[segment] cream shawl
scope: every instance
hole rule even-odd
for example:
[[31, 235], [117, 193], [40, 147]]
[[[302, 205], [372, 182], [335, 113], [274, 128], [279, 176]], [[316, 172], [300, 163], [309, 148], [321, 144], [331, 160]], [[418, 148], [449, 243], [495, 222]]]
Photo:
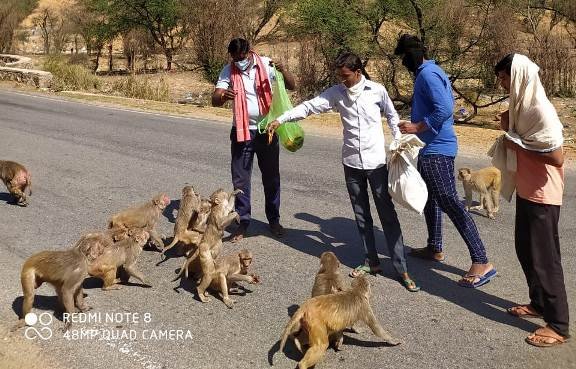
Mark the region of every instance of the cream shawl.
[[550, 152], [560, 148], [563, 142], [562, 126], [555, 109], [547, 97], [538, 75], [539, 67], [526, 56], [516, 53], [513, 58], [511, 73], [511, 82], [509, 102], [509, 128], [507, 133], [497, 138], [487, 154], [492, 157], [492, 164], [502, 171], [502, 187], [501, 194], [507, 201], [511, 201], [516, 185], [515, 181], [516, 169], [516, 152], [504, 147], [504, 139], [509, 139], [525, 149], [538, 152]]

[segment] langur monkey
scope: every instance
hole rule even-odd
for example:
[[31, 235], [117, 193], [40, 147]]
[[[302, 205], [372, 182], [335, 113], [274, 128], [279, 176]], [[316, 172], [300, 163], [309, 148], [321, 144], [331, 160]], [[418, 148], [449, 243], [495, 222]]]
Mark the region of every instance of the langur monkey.
[[[487, 215], [490, 219], [495, 219], [495, 215], [499, 210], [499, 197], [501, 186], [501, 175], [500, 170], [494, 167], [489, 167], [474, 171], [466, 167], [458, 169], [458, 179], [462, 181], [464, 189], [466, 202], [466, 210], [477, 210], [486, 209]], [[480, 195], [479, 206], [472, 207], [472, 202], [473, 192], [478, 192]]]
[[[381, 338], [389, 345], [399, 345], [401, 341], [393, 337], [386, 331], [382, 327], [377, 320], [371, 308], [369, 300], [371, 292], [368, 280], [363, 276], [359, 276], [351, 283], [351, 289], [331, 294], [314, 297], [306, 301], [293, 315], [286, 326], [281, 338], [280, 351], [283, 350], [288, 337], [295, 337], [301, 330], [307, 334], [309, 347], [304, 356], [298, 365], [299, 369], [308, 369], [322, 360], [329, 345], [329, 337], [336, 336], [341, 336], [344, 329], [353, 325], [358, 321], [362, 321], [367, 324], [375, 335]], [[295, 340], [296, 346], [300, 344]]]
[[31, 176], [29, 171], [21, 164], [11, 161], [6, 161], [0, 160], [0, 178], [6, 186], [9, 192], [15, 199], [17, 205], [24, 206], [28, 205], [27, 197], [25, 193], [28, 190], [28, 196], [31, 196], [32, 190]]

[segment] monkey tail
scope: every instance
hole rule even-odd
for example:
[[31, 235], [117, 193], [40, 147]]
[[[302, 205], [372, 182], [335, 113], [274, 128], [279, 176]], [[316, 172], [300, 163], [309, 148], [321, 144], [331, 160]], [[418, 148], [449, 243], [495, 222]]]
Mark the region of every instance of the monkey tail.
[[303, 311], [299, 308], [287, 324], [282, 335], [279, 350], [281, 353], [284, 349], [287, 340], [289, 336], [296, 332], [300, 329], [300, 322], [304, 315]]

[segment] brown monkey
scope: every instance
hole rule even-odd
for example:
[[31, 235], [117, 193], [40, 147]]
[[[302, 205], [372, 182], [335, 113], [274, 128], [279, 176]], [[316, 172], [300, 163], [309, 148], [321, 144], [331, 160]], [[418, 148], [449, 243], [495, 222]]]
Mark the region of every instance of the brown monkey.
[[[112, 229], [114, 233], [118, 233], [122, 234], [132, 228], [139, 228], [148, 232], [151, 240], [158, 250], [162, 250], [164, 243], [156, 231], [155, 228], [162, 212], [171, 201], [163, 192], [155, 196], [149, 201], [141, 205], [127, 209], [111, 217], [108, 224], [108, 228]], [[116, 242], [119, 238], [115, 237]]]
[[320, 257], [320, 268], [316, 276], [312, 292], [312, 297], [339, 292], [345, 289], [344, 281], [339, 269], [340, 263], [334, 252], [323, 252]]
[[0, 178], [6, 186], [10, 194], [15, 198], [17, 205], [24, 206], [28, 206], [27, 198], [25, 193], [28, 189], [28, 196], [32, 195], [31, 173], [22, 165], [12, 161], [6, 161], [0, 160]]
[[371, 292], [368, 281], [363, 275], [354, 279], [350, 289], [342, 292], [314, 297], [306, 301], [291, 318], [286, 326], [281, 339], [280, 350], [282, 352], [289, 336], [293, 336], [302, 329], [308, 336], [309, 347], [304, 356], [297, 366], [301, 369], [306, 369], [318, 363], [323, 357], [329, 345], [329, 337], [333, 335], [341, 336], [344, 329], [352, 325], [358, 321], [362, 321], [369, 326], [373, 333], [391, 345], [397, 345], [402, 342], [392, 337], [388, 332], [384, 330], [375, 317], [369, 302]]
[[[233, 221], [238, 220], [239, 216], [234, 210], [234, 201], [236, 194], [241, 193], [241, 190], [235, 190], [229, 194], [222, 189], [219, 189], [210, 196], [211, 209], [208, 218], [205, 231], [198, 247], [192, 255], [190, 255], [184, 263], [179, 273], [174, 280], [178, 279], [183, 273], [188, 277], [188, 270], [190, 266], [193, 273], [197, 272], [195, 261], [199, 259], [201, 273], [210, 276], [214, 269], [214, 261], [220, 253], [222, 246], [222, 238], [226, 227]], [[208, 277], [205, 283], [204, 290], [209, 286], [210, 282]], [[203, 296], [199, 298], [202, 300]]]
[[190, 244], [197, 238], [195, 233], [187, 229], [191, 221], [193, 214], [199, 212], [200, 199], [192, 186], [185, 186], [182, 190], [182, 197], [179, 208], [174, 227], [174, 236], [172, 242], [164, 248], [161, 254], [162, 258], [167, 251], [173, 247], [179, 242]]
[[[243, 281], [252, 284], [259, 283], [259, 277], [255, 275], [248, 275], [248, 270], [253, 260], [251, 251], [244, 249], [239, 252], [230, 254], [219, 258], [215, 261], [215, 269], [211, 277], [209, 287], [218, 291], [224, 303], [228, 308], [232, 308], [235, 301], [229, 297], [229, 288], [228, 283], [232, 284]], [[202, 290], [198, 286], [198, 294], [204, 294], [204, 298], [203, 302], [209, 301], [207, 290]]]
[[143, 274], [136, 269], [136, 265], [137, 259], [148, 240], [149, 236], [148, 232], [139, 228], [129, 229], [126, 239], [116, 242], [113, 246], [107, 247], [103, 254], [89, 264], [88, 273], [92, 276], [98, 277], [104, 281], [103, 290], [119, 289], [122, 287], [118, 284], [121, 280], [117, 278], [117, 269], [121, 266], [128, 275], [128, 280], [130, 276], [134, 277], [144, 284], [150, 285], [146, 280]]
[[[466, 210], [477, 210], [486, 209], [488, 218], [494, 219], [495, 215], [499, 210], [499, 197], [501, 186], [501, 175], [500, 170], [494, 167], [488, 167], [476, 171], [472, 171], [468, 168], [460, 168], [458, 171], [458, 179], [462, 181], [465, 193], [466, 203]], [[478, 192], [480, 195], [479, 206], [471, 207], [473, 192]]]
[[[35, 291], [44, 281], [54, 285], [59, 301], [63, 306], [66, 313], [75, 313], [77, 307], [81, 312], [91, 309], [84, 301], [83, 296], [82, 282], [88, 276], [88, 265], [104, 252], [104, 246], [100, 243], [80, 243], [75, 247], [62, 251], [43, 251], [35, 254], [28, 258], [23, 265], [21, 273], [21, 282], [24, 296], [21, 318], [14, 329], [25, 326], [24, 318], [32, 309]], [[66, 328], [70, 325], [68, 321]]]

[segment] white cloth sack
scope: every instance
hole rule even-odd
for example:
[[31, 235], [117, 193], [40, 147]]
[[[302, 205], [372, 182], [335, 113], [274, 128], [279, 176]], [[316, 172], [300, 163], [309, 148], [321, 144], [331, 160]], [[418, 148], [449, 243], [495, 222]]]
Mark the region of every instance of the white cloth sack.
[[547, 97], [538, 75], [539, 67], [526, 56], [516, 53], [513, 58], [511, 72], [511, 83], [509, 105], [509, 128], [507, 133], [497, 138], [488, 152], [488, 156], [492, 157], [492, 164], [502, 171], [502, 185], [501, 196], [510, 202], [516, 186], [515, 180], [516, 170], [516, 152], [505, 147], [503, 139], [508, 139], [525, 149], [537, 152], [551, 152], [562, 146], [563, 140], [562, 131], [563, 127], [558, 117], [556, 110]]
[[413, 163], [417, 157], [420, 149], [425, 145], [416, 135], [410, 134], [408, 135], [402, 135], [400, 139], [394, 141], [390, 144], [388, 160], [388, 191], [390, 195], [395, 202], [408, 209], [415, 211], [421, 215], [428, 199], [428, 193], [426, 185]]

